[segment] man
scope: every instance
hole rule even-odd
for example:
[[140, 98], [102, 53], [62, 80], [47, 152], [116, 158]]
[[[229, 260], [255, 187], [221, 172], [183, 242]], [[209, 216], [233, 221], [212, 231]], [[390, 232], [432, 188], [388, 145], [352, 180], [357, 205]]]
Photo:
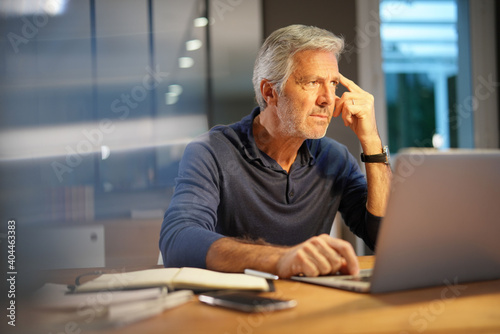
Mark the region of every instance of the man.
[[[259, 107], [239, 122], [228, 126], [217, 126], [188, 145], [181, 162], [174, 195], [165, 216], [160, 235], [160, 246], [165, 266], [192, 266], [230, 272], [241, 272], [247, 268], [273, 273], [285, 278], [299, 274], [314, 276], [340, 272], [354, 274], [360, 270], [353, 248], [348, 242], [330, 237], [329, 233], [337, 211], [341, 212], [346, 224], [373, 249], [380, 221], [385, 211], [391, 175], [390, 167], [384, 162], [383, 147], [376, 126], [373, 97], [339, 73], [338, 59], [343, 47], [343, 40], [329, 32], [315, 27], [293, 25], [276, 31], [268, 37], [261, 49], [255, 64], [253, 82]], [[358, 137], [366, 160], [382, 161], [366, 163], [366, 179], [357, 163], [344, 146], [329, 138], [324, 137], [331, 118], [341, 116], [345, 125], [350, 127]], [[340, 97], [336, 96], [336, 88], [340, 84], [349, 89]]]

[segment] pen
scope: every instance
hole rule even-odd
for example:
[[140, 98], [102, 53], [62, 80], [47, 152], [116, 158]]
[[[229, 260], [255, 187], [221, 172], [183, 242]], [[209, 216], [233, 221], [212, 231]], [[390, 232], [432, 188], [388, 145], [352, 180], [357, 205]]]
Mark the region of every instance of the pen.
[[279, 279], [279, 276], [265, 272], [255, 270], [251, 269], [245, 269], [244, 272], [246, 274], [258, 277], [261, 277], [266, 279], [277, 280]]

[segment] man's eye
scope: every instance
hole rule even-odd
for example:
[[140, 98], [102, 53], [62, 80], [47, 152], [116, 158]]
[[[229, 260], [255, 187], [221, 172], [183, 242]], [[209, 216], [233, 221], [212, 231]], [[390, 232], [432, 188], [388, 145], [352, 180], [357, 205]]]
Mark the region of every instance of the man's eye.
[[316, 81], [311, 81], [307, 83], [309, 84], [307, 85], [311, 86], [315, 86], [319, 83]]
[[333, 84], [331, 85], [335, 87], [338, 86], [339, 82], [337, 81], [332, 81], [331, 84]]

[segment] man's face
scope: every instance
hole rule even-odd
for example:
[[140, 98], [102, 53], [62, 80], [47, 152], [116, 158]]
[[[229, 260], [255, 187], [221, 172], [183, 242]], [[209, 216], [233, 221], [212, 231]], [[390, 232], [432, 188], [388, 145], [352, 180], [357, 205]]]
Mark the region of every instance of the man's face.
[[340, 79], [337, 60], [334, 53], [314, 50], [307, 50], [297, 53], [294, 58], [295, 62], [295, 69], [287, 81], [281, 96], [279, 96], [277, 104], [277, 112], [280, 123], [280, 128], [285, 136], [305, 139], [315, 139], [322, 138], [325, 134], [333, 114], [336, 98], [335, 91]]

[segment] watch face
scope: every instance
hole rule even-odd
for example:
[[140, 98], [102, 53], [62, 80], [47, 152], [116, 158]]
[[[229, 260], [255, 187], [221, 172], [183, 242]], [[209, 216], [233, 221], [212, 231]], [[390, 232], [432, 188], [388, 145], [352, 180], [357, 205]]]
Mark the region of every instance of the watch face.
[[388, 147], [387, 145], [383, 147], [383, 152], [386, 156], [386, 160], [385, 163], [388, 164], [390, 163], [390, 152]]

